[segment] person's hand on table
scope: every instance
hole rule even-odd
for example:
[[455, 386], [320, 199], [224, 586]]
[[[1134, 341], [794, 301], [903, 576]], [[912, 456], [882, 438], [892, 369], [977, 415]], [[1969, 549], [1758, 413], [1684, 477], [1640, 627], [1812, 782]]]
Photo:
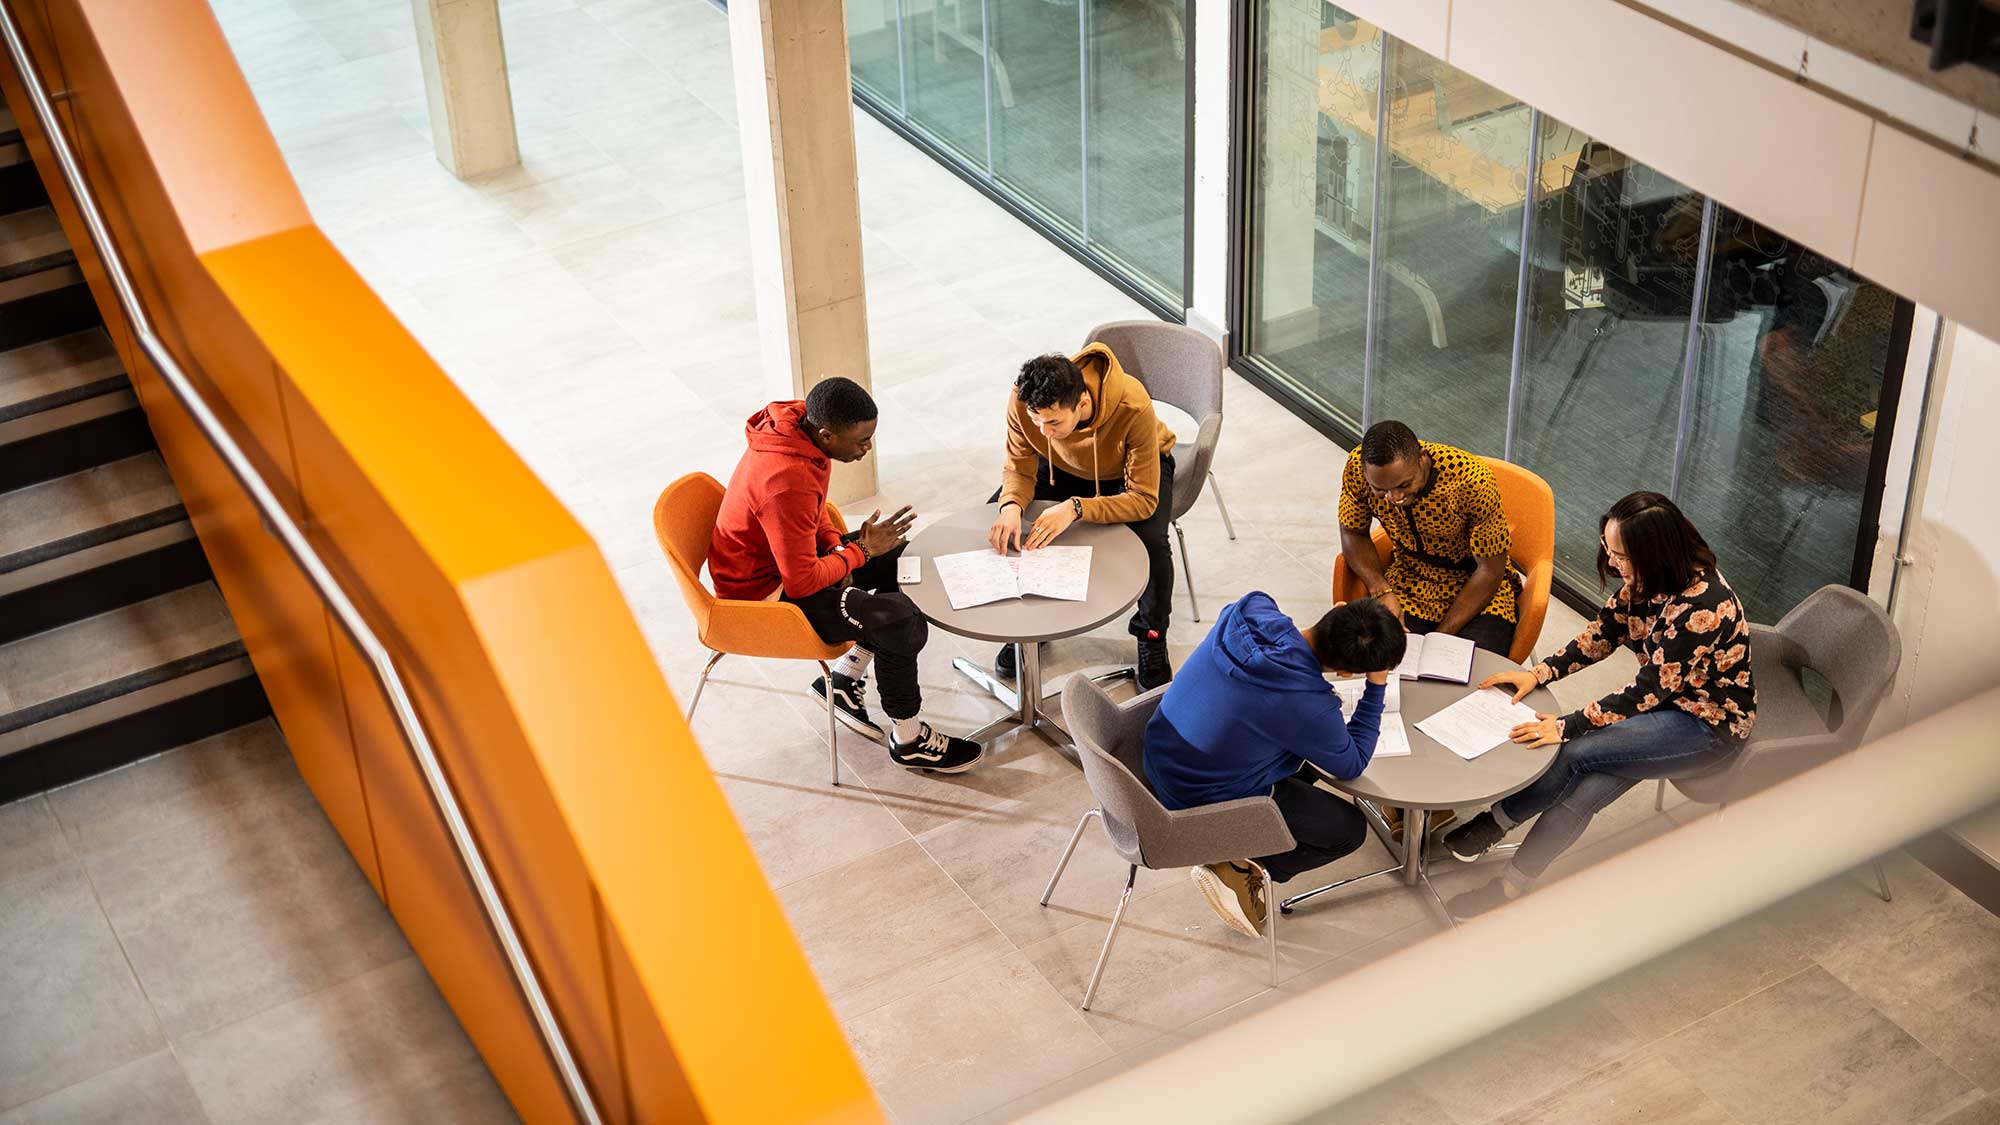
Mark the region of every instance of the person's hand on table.
[[1511, 692], [1513, 702], [1518, 703], [1540, 685], [1533, 672], [1523, 669], [1509, 669], [1490, 676], [1480, 683], [1479, 688], [1483, 690], [1488, 688], [1503, 687]]
[[1003, 504], [989, 532], [989, 544], [995, 552], [1005, 554], [1009, 549], [1020, 550], [1022, 545], [1021, 512], [1019, 505], [1011, 503]]
[[1077, 519], [1074, 503], [1065, 502], [1054, 505], [1043, 512], [1036, 520], [1022, 545], [1022, 550], [1032, 550], [1048, 545], [1070, 526]]
[[1537, 712], [1537, 721], [1516, 725], [1510, 732], [1510, 741], [1531, 748], [1536, 748], [1555, 745], [1564, 741], [1560, 717]]
[[880, 557], [905, 542], [909, 530], [915, 518], [910, 506], [904, 505], [884, 521], [878, 508], [858, 529], [857, 539], [866, 555], [871, 559]]

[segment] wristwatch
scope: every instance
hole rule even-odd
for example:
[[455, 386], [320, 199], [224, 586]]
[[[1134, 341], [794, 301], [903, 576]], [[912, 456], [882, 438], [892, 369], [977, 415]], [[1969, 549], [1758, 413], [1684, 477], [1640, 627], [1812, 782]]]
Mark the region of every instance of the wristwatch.
[[1073, 516], [1078, 520], [1082, 519], [1082, 512], [1080, 498], [1072, 497], [1071, 501], [1073, 512]]

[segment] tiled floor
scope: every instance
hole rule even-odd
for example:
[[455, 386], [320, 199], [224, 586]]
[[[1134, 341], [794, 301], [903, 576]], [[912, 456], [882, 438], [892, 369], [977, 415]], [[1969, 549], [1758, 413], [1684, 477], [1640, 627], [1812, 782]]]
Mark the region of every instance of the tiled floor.
[[265, 720], [66, 788], [0, 807], [0, 1082], [0, 1125], [83, 1122], [214, 1123], [289, 1121], [507, 1121], [512, 1111], [421, 965], [306, 789], [274, 724]]
[[[598, 540], [672, 683], [685, 694], [702, 664], [691, 623], [653, 542], [647, 512], [662, 485], [693, 468], [725, 476], [741, 450], [740, 421], [762, 403], [725, 21], [705, 0], [502, 0], [525, 164], [473, 184], [456, 183], [432, 159], [407, 6], [387, 0], [216, 0], [216, 7], [321, 225]], [[1088, 834], [1050, 908], [1034, 905], [1050, 864], [1089, 797], [1074, 764], [1034, 737], [1005, 737], [980, 769], [951, 779], [906, 773], [857, 740], [846, 740], [846, 766], [864, 785], [828, 790], [808, 675], [795, 663], [731, 660], [720, 666], [695, 728], [882, 1100], [900, 1121], [996, 1120], [1430, 935], [1441, 924], [1415, 894], [1390, 886], [1303, 911], [1286, 933], [1281, 989], [1265, 989], [1261, 948], [1223, 927], [1175, 873], [1143, 873], [1096, 1012], [1076, 1008], [1123, 871], [1100, 835]], [[2000, 1086], [2000, 926], [1912, 863], [1897, 860], [1894, 905], [1850, 878], [1393, 1084], [1347, 1120], [1608, 1120], [1630, 1111], [1752, 1123], [1798, 1114], [1885, 1122], [1994, 1111], [1981, 1092]], [[883, 498], [937, 516], [983, 497], [998, 473], [1000, 405], [1012, 370], [1028, 354], [1075, 347], [1094, 322], [1141, 315], [1137, 306], [867, 118], [857, 124]], [[1184, 521], [1204, 615], [1259, 587], [1297, 616], [1323, 609], [1336, 539], [1332, 518], [1340, 449], [1233, 376], [1217, 469], [1239, 534], [1232, 542], [1207, 501]], [[957, 680], [949, 659], [991, 653], [939, 633], [922, 660], [928, 714], [961, 730], [998, 711]], [[1656, 817], [1642, 788], [1602, 816], [1569, 866], [1668, 829], [1689, 807]], [[1052, 672], [1128, 657], [1130, 641], [1118, 626], [1053, 648]], [[1170, 638], [1179, 659], [1204, 633], [1181, 596]], [[1571, 704], [1628, 669], [1615, 664], [1557, 694]], [[1544, 641], [1572, 632], [1579, 619], [1556, 608]], [[1381, 863], [1375, 844], [1335, 869]]]

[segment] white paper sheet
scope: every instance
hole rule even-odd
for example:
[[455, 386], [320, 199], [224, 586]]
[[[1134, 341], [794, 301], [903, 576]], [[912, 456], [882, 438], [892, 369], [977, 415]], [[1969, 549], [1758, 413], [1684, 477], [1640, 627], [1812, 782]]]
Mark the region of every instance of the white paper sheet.
[[1406, 680], [1431, 679], [1464, 684], [1469, 682], [1475, 646], [1472, 641], [1450, 634], [1432, 633], [1408, 636], [1405, 656], [1396, 669], [1398, 678]]
[[[1411, 751], [1406, 728], [1400, 714], [1400, 687], [1398, 681], [1392, 678], [1385, 687], [1384, 709], [1381, 719], [1381, 729], [1373, 757], [1381, 758], [1409, 756]], [[1357, 677], [1332, 681], [1332, 686], [1341, 699], [1344, 713], [1350, 719], [1359, 704], [1366, 686], [1365, 677]]]
[[986, 548], [932, 558], [953, 610], [1031, 595], [1064, 600], [1086, 600], [1092, 548], [1087, 546], [1055, 547], [1051, 546], [1020, 555], [1002, 555]]
[[1510, 730], [1518, 724], [1535, 721], [1536, 714], [1532, 708], [1511, 702], [1511, 695], [1498, 687], [1471, 693], [1417, 724], [1417, 729], [1466, 760], [1471, 760], [1507, 742]]

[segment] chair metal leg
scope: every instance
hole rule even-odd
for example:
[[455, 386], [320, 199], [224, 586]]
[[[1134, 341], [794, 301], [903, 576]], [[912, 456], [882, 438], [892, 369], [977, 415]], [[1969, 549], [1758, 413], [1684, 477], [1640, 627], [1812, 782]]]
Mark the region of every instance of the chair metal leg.
[[1663, 811], [1664, 805], [1664, 801], [1667, 788], [1667, 779], [1660, 779], [1656, 793], [1655, 806], [1655, 811], [1659, 812]]
[[1043, 906], [1047, 905], [1059, 880], [1062, 875], [1087, 824], [1092, 817], [1101, 816], [1101, 809], [1092, 808], [1082, 815], [1077, 824], [1041, 897], [1039, 905]]
[[1209, 493], [1214, 496], [1229, 539], [1234, 541], [1237, 537], [1214, 473], [1210, 471], [1207, 483]]
[[1112, 920], [1088, 985], [1081, 1008], [1086, 1012], [1090, 1009], [1116, 935], [1136, 879], [1137, 865], [1128, 865], [1128, 878]]
[[828, 690], [826, 694], [831, 782], [833, 787], [840, 787], [838, 751], [838, 732], [830, 667], [825, 661], [819, 662]]
[[709, 676], [713, 668], [718, 664], [725, 654], [720, 652], [715, 652], [702, 671], [698, 680], [697, 687], [689, 706], [685, 720], [691, 724]]
[[1181, 559], [1194, 621], [1198, 622], [1202, 620], [1196, 595], [1189, 557], [1187, 551], [1184, 532], [1179, 522], [1175, 521], [1172, 526], [1178, 540]]
[[1277, 987], [1279, 969], [1277, 932], [1279, 915], [1284, 912], [1275, 904], [1276, 885], [1265, 868], [1254, 860], [1247, 860], [1250, 865], [1264, 881], [1266, 918], [1265, 923], [1269, 955], [1270, 983], [1272, 987]]
[[1888, 882], [1885, 869], [1879, 857], [1872, 862], [1872, 868], [1878, 884], [1878, 892], [1884, 903], [1893, 901]]

